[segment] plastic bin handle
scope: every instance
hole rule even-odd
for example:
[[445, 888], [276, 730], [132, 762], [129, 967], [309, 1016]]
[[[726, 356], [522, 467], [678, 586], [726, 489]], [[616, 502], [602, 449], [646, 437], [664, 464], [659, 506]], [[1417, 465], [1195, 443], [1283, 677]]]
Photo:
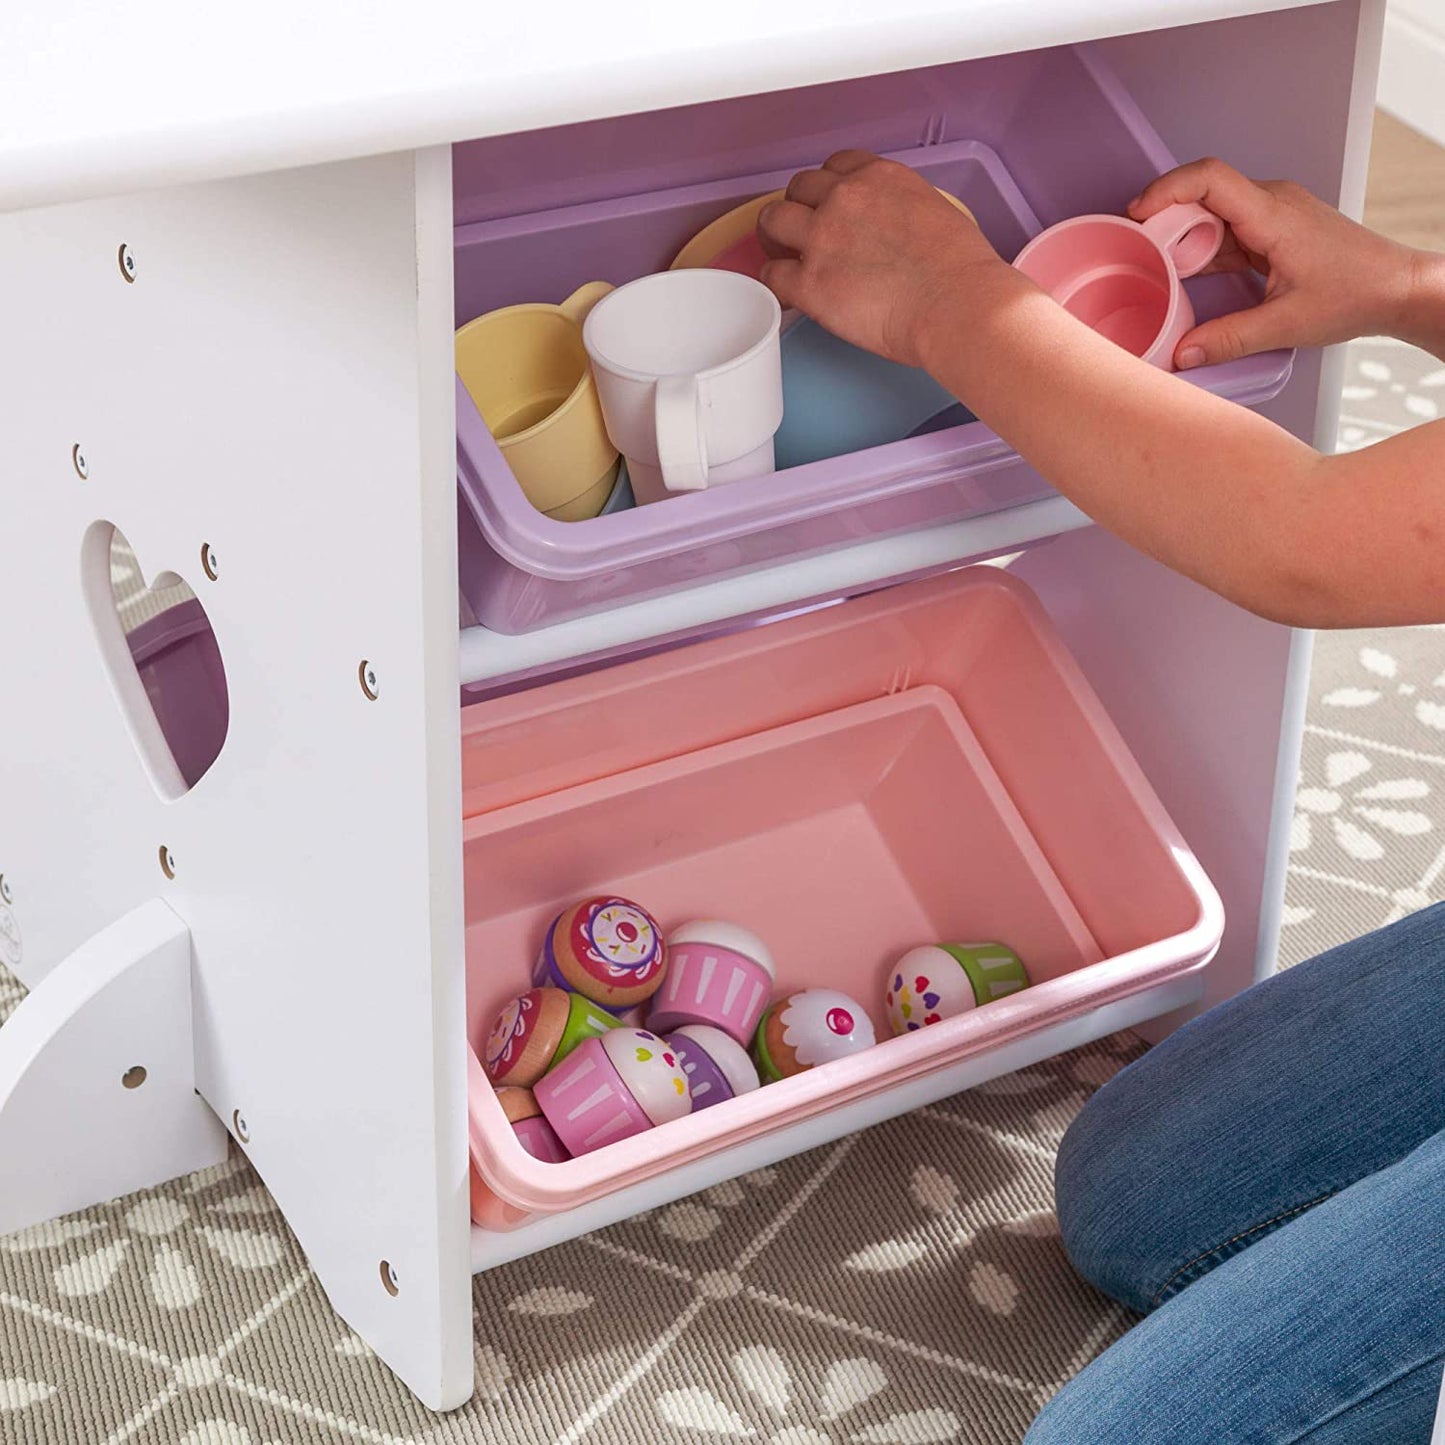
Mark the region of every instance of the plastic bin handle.
[[694, 491], [706, 489], [708, 465], [703, 437], [699, 389], [696, 377], [689, 375], [670, 375], [659, 378], [655, 388], [655, 427], [659, 462], [664, 486], [670, 491]]

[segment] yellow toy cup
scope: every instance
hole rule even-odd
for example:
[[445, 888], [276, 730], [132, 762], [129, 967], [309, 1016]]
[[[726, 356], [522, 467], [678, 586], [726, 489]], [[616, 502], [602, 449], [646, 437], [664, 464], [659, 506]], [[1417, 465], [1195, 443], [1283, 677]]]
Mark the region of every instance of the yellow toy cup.
[[521, 304], [486, 313], [458, 329], [455, 339], [455, 368], [529, 501], [540, 511], [558, 520], [575, 521], [595, 517], [606, 503], [616, 481], [620, 457], [608, 438], [582, 337], [582, 323], [594, 304], [613, 288], [607, 282], [585, 284], [560, 304]]

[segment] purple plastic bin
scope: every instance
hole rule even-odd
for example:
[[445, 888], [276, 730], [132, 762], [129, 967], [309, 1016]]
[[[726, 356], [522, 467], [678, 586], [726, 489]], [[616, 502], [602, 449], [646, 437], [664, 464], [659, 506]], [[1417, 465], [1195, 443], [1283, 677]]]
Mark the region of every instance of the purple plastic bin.
[[[1115, 211], [1176, 160], [1093, 49], [1067, 47], [468, 143], [454, 152], [456, 309], [458, 325], [488, 310], [524, 301], [557, 301], [589, 279], [620, 283], [665, 267], [690, 236], [737, 203], [785, 184], [795, 169], [850, 144], [893, 155], [966, 202], [999, 252], [1011, 259], [1038, 230], [1074, 214]], [[457, 381], [460, 575], [463, 593], [480, 623], [498, 632], [517, 633], [872, 538], [967, 518], [1052, 495], [1052, 489], [988, 428], [976, 422], [580, 523], [554, 522], [529, 505], [464, 387]], [[1290, 375], [1293, 353], [1273, 353], [1189, 374], [1188, 382], [1248, 405], [1277, 396]], [[1186, 285], [1201, 321], [1252, 304], [1259, 292], [1238, 274], [1194, 279]]]
[[128, 635], [127, 641], [134, 662], [173, 757], [188, 787], [193, 787], [214, 763], [228, 734], [229, 700], [224, 666], [214, 633], [200, 601], [188, 599], [147, 620]]

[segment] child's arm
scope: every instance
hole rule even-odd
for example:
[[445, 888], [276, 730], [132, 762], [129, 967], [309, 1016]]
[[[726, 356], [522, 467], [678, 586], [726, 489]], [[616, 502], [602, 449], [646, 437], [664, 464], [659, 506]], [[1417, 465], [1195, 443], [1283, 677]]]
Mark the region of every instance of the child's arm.
[[[1325, 458], [1272, 423], [1146, 365], [1078, 323], [1008, 264], [913, 171], [854, 151], [793, 179], [788, 198], [765, 211], [759, 233], [774, 256], [763, 277], [785, 304], [799, 306], [849, 341], [929, 371], [1096, 521], [1154, 557], [1261, 615], [1300, 626], [1362, 626], [1445, 619], [1445, 422], [1416, 429], [1362, 452]], [[1271, 269], [1271, 298], [1231, 331], [1237, 350], [1312, 344], [1363, 332], [1390, 331], [1439, 346], [1445, 342], [1445, 264], [1419, 261], [1288, 189], [1280, 196], [1229, 173], [1234, 204], [1219, 198], [1226, 168], [1209, 162], [1166, 177], [1141, 198], [1137, 216], [1177, 198], [1202, 198], [1229, 218], [1240, 243]], [[1205, 327], [1182, 344], [1217, 345], [1221, 333]]]

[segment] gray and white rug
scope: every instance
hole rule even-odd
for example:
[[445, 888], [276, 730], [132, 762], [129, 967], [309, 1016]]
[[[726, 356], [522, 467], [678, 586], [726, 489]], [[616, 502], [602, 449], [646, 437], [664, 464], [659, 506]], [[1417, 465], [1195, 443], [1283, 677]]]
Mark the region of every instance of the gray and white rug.
[[[1051, 1218], [1054, 1146], [1086, 1097], [1143, 1047], [1125, 1035], [992, 1083], [922, 1112], [476, 1279], [474, 1290], [477, 1397], [446, 1419], [423, 1412], [331, 1312], [268, 1194], [242, 1161], [0, 1241], [0, 1441], [15, 1445], [461, 1445], [544, 1445], [548, 1442], [663, 1445], [749, 1439], [769, 1445], [1013, 1444], [1052, 1391], [1129, 1326], [1127, 1315], [1072, 1276]], [[1288, 964], [1445, 896], [1445, 628], [1320, 637], [1294, 831], [1282, 964]], [[1445, 402], [1445, 367], [1407, 348], [1368, 341], [1354, 348], [1341, 442], [1353, 448], [1435, 415]], [[19, 986], [0, 975], [0, 1017], [19, 1001]]]

